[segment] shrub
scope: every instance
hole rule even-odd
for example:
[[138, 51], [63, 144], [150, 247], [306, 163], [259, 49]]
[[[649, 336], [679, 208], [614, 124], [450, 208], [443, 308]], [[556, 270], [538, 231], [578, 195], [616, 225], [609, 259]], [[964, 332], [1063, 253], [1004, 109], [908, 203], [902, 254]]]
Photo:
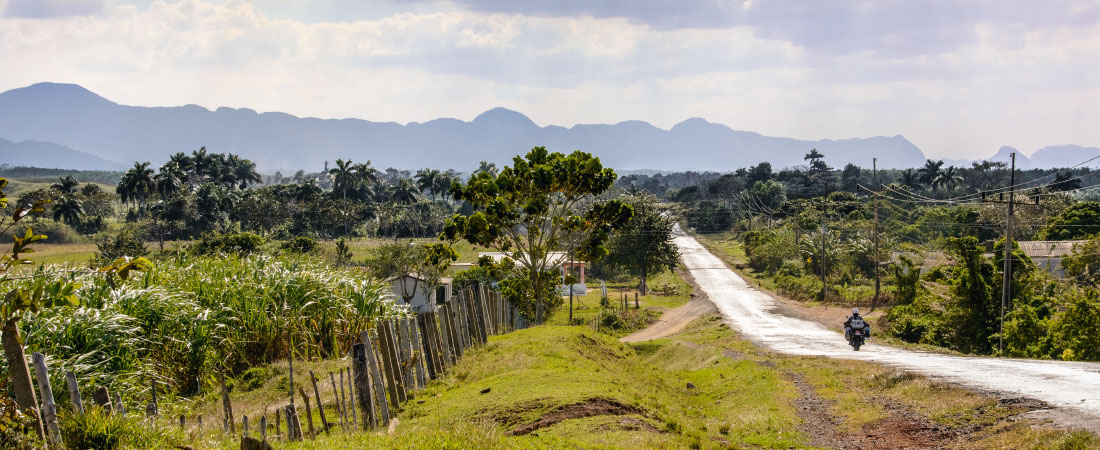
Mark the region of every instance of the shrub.
[[282, 250], [293, 253], [310, 253], [315, 251], [319, 248], [319, 244], [314, 239], [307, 237], [297, 237], [292, 240], [283, 243], [278, 247]]
[[116, 235], [112, 237], [108, 237], [97, 243], [97, 252], [92, 260], [92, 264], [98, 266], [108, 265], [119, 258], [126, 257], [134, 258], [146, 256], [149, 252], [145, 245], [145, 241], [130, 229], [124, 229]]
[[191, 252], [197, 255], [226, 254], [231, 253], [245, 255], [257, 251], [266, 243], [266, 239], [260, 236], [249, 232], [233, 233], [220, 233], [208, 232], [203, 234], [199, 240], [192, 245]]

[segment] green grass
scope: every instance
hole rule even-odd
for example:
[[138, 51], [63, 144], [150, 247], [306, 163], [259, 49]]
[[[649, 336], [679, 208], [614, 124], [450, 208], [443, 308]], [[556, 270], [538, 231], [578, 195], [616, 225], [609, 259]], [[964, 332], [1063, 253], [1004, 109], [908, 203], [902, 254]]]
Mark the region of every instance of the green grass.
[[[977, 425], [982, 431], [952, 445], [977, 448], [1097, 448], [1098, 440], [1090, 433], [1051, 430], [1002, 419], [1019, 411], [984, 396], [869, 363], [773, 354], [739, 338], [715, 313], [694, 321], [681, 333], [665, 339], [628, 345], [583, 327], [542, 326], [490, 338], [489, 343], [468, 353], [447, 376], [412, 394], [391, 431], [343, 433], [337, 425], [330, 435], [299, 443], [287, 443], [269, 433], [279, 449], [519, 449], [594, 448], [605, 449], [666, 448], [807, 448], [811, 438], [798, 431], [802, 419], [793, 402], [800, 394], [791, 377], [798, 375], [831, 405], [831, 413], [840, 418], [837, 432], [853, 432], [890, 414], [882, 405], [889, 400], [937, 423], [952, 426]], [[239, 448], [238, 440], [220, 431], [220, 400], [212, 393], [192, 401], [165, 401], [160, 426], [169, 431], [181, 412], [191, 418], [184, 433], [173, 432], [173, 441], [197, 448]], [[246, 392], [238, 380], [231, 395], [238, 422], [242, 414], [250, 415], [254, 437], [258, 415], [286, 405], [286, 362], [266, 366], [272, 375], [258, 388]], [[598, 414], [569, 418], [524, 435], [512, 436], [509, 432], [547, 416], [562, 407], [598, 398], [614, 401], [636, 410], [622, 414]], [[347, 360], [295, 362], [296, 381], [308, 381], [308, 369], [322, 377], [321, 396], [331, 409], [332, 394], [327, 372], [347, 366]], [[193, 425], [196, 413], [206, 417], [206, 428], [199, 430]], [[336, 422], [334, 410], [326, 409], [330, 422]], [[319, 415], [314, 404], [313, 417], [319, 428]]]
[[[359, 434], [353, 438], [340, 434], [286, 447], [303, 449], [432, 448], [687, 448], [697, 444], [702, 448], [726, 448], [731, 441], [774, 448], [801, 446], [801, 437], [791, 430], [796, 416], [785, 400], [792, 395], [791, 387], [760, 364], [721, 357], [720, 348], [692, 349], [667, 339], [632, 347], [582, 327], [542, 326], [491, 338], [489, 344], [471, 352], [445, 378], [432, 383], [426, 390], [417, 393], [400, 414], [395, 434]], [[567, 419], [523, 436], [508, 436], [509, 431], [533, 421], [560, 407], [594, 399], [609, 399], [637, 409], [637, 413], [622, 415], [600, 415]], [[266, 385], [256, 395], [265, 399], [269, 394]], [[685, 386], [688, 381], [696, 384], [694, 390]]]
[[[602, 331], [616, 337], [625, 336], [649, 324], [657, 321], [664, 310], [681, 306], [689, 300], [693, 288], [678, 272], [668, 271], [651, 278], [648, 283], [649, 290], [648, 295], [638, 297], [638, 313], [644, 315], [643, 320], [639, 321], [642, 326], [614, 329], [601, 328]], [[600, 301], [601, 293], [599, 280], [589, 279], [587, 284], [588, 290], [585, 295], [574, 297], [573, 318], [590, 325], [601, 313]], [[624, 293], [628, 299], [628, 312], [635, 310], [634, 294], [639, 293], [636, 279], [624, 282], [605, 282], [612, 309], [606, 312], [620, 310], [619, 303]], [[562, 308], [554, 312], [546, 322], [551, 325], [567, 325], [569, 321], [569, 300], [565, 299]]]

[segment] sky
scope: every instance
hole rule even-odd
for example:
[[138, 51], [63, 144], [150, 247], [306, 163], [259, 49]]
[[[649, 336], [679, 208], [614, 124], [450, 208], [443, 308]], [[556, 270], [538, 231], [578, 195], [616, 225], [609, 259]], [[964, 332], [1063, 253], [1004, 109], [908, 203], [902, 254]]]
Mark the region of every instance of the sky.
[[1002, 145], [1013, 146], [1028, 154], [1043, 146], [1069, 144], [1100, 147], [1100, 2], [1069, 0], [826, 0], [559, 0], [347, 1], [325, 0], [0, 0], [0, 92], [44, 81], [77, 83], [117, 103], [147, 106], [201, 105], [212, 109], [225, 106], [326, 118], [356, 118], [403, 123], [449, 117], [467, 120], [498, 105], [521, 112], [542, 126], [643, 120], [665, 129], [693, 116], [760, 134], [815, 140], [904, 135], [932, 158], [975, 159], [989, 157]]

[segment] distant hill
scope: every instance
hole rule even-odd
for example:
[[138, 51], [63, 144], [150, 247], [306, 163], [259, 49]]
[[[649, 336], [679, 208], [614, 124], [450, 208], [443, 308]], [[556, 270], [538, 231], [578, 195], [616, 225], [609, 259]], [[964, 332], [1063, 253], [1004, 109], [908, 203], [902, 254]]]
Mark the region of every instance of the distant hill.
[[[0, 136], [17, 142], [34, 140], [59, 144], [52, 154], [62, 155], [61, 146], [87, 155], [57, 158], [53, 164], [75, 168], [103, 168], [105, 161], [127, 167], [134, 161], [163, 162], [172, 152], [189, 152], [205, 145], [210, 151], [236, 153], [257, 162], [262, 170], [317, 168], [336, 159], [372, 160], [377, 167], [472, 169], [480, 159], [503, 163], [539, 144], [564, 153], [578, 148], [598, 155], [606, 165], [620, 169], [729, 171], [767, 161], [776, 169], [805, 164], [803, 157], [812, 147], [825, 154], [827, 163], [839, 169], [849, 162], [867, 168], [876, 157], [880, 168], [899, 168], [923, 166], [925, 158], [921, 150], [902, 136], [810, 141], [761, 135], [694, 117], [665, 130], [642, 121], [628, 121], [615, 124], [581, 124], [567, 128], [555, 125], [539, 126], [523, 114], [503, 108], [490, 109], [469, 122], [446, 117], [422, 123], [371, 122], [366, 120], [302, 118], [279, 112], [259, 113], [250, 109], [219, 108], [213, 111], [194, 105], [171, 107], [140, 107], [120, 105], [75, 84], [41, 83], [0, 93]], [[1075, 157], [1090, 148], [1063, 146], [1042, 148], [1033, 155], [1034, 164], [1074, 164], [1086, 158]]]
[[330, 120], [297, 117], [280, 112], [261, 113], [248, 109], [217, 108], [214, 112], [195, 105], [172, 107], [139, 107], [119, 105], [75, 84], [44, 83], [0, 93], [0, 136], [16, 141], [33, 140], [53, 142], [126, 165], [135, 160], [162, 162], [173, 152], [194, 150], [203, 145], [215, 152], [233, 152], [256, 161], [266, 170], [316, 167], [339, 158], [374, 161], [375, 165], [410, 168], [431, 167], [468, 169], [481, 159], [503, 163], [539, 144], [560, 152], [581, 149], [596, 154], [609, 166], [625, 169], [696, 170], [730, 170], [768, 160], [776, 168], [804, 164], [803, 155], [814, 147], [825, 154], [828, 163], [838, 168], [849, 162], [868, 167], [872, 157], [878, 157], [880, 167], [905, 167], [923, 164], [924, 156], [918, 148], [901, 136], [860, 139], [809, 141], [761, 135], [694, 118], [665, 130], [640, 121], [572, 126], [539, 126], [522, 114], [502, 108], [490, 109], [469, 122], [446, 118], [406, 125], [352, 119]]
[[79, 151], [54, 143], [29, 140], [16, 143], [0, 138], [0, 163], [13, 167], [19, 166], [49, 168], [92, 170], [116, 170], [121, 169], [123, 165], [83, 152]]
[[[1086, 163], [1082, 167], [1100, 167], [1100, 148], [1092, 147], [1085, 147], [1074, 145], [1063, 145], [1059, 146], [1050, 146], [1038, 149], [1029, 157], [1013, 147], [1005, 146], [1000, 148], [996, 154], [988, 159], [992, 161], [1009, 163], [1011, 159], [1010, 153], [1016, 152], [1015, 166], [1020, 169], [1041, 169], [1074, 167], [1082, 163]], [[1087, 161], [1095, 157], [1095, 160]]]

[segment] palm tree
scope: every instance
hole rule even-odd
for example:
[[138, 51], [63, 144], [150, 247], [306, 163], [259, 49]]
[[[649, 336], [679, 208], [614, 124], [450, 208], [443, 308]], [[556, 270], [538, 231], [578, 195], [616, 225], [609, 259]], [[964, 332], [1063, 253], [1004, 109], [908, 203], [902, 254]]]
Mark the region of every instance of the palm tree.
[[429, 192], [433, 201], [434, 201], [436, 192], [439, 191], [440, 179], [444, 175], [438, 170], [425, 168], [417, 172], [417, 177], [416, 184], [421, 192]]
[[416, 202], [417, 196], [420, 193], [412, 179], [405, 178], [400, 180], [390, 188], [390, 198], [394, 203], [407, 205], [412, 204]]
[[231, 164], [229, 168], [237, 182], [240, 189], [245, 189], [251, 184], [257, 184], [263, 181], [262, 176], [255, 170], [256, 164], [248, 159], [240, 158], [235, 155], [230, 155]]
[[491, 177], [496, 177], [498, 173], [495, 163], [489, 162], [482, 160], [479, 164], [479, 168], [474, 171], [472, 175], [475, 176], [481, 173], [487, 173]]
[[[169, 159], [169, 163], [174, 163], [179, 170], [185, 173], [189, 172], [194, 169], [194, 162], [191, 157], [182, 152], [178, 152], [171, 155]], [[203, 147], [203, 154], [205, 154], [205, 150]]]
[[346, 200], [348, 191], [354, 189], [358, 185], [360, 178], [357, 176], [355, 166], [351, 160], [336, 159], [336, 166], [328, 170], [328, 172], [332, 179], [333, 191], [338, 191], [342, 193], [342, 198]]
[[53, 220], [60, 221], [71, 226], [78, 224], [84, 212], [83, 203], [74, 196], [66, 195], [54, 203], [53, 212]]
[[940, 161], [927, 160], [925, 165], [918, 170], [918, 178], [920, 182], [931, 187], [934, 191], [936, 188], [935, 182], [942, 170], [942, 167], [944, 163], [941, 159]]
[[916, 186], [919, 182], [919, 178], [918, 174], [913, 168], [908, 168], [901, 172], [901, 181], [904, 186], [912, 188]]
[[136, 204], [143, 204], [151, 193], [155, 192], [156, 187], [153, 177], [153, 170], [149, 168], [150, 162], [135, 162], [133, 167], [128, 170], [123, 176], [116, 190], [123, 202], [130, 202]]
[[933, 187], [938, 186], [945, 188], [949, 192], [954, 190], [964, 179], [954, 166], [950, 166], [945, 170], [941, 171], [933, 181]]
[[192, 163], [191, 166], [194, 174], [200, 179], [208, 175], [211, 170], [211, 167], [213, 160], [207, 151], [204, 145], [198, 150], [194, 150], [190, 159]]
[[60, 178], [58, 182], [51, 185], [51, 189], [56, 190], [62, 194], [69, 194], [74, 192], [79, 183], [74, 177], [70, 175], [65, 176]]

